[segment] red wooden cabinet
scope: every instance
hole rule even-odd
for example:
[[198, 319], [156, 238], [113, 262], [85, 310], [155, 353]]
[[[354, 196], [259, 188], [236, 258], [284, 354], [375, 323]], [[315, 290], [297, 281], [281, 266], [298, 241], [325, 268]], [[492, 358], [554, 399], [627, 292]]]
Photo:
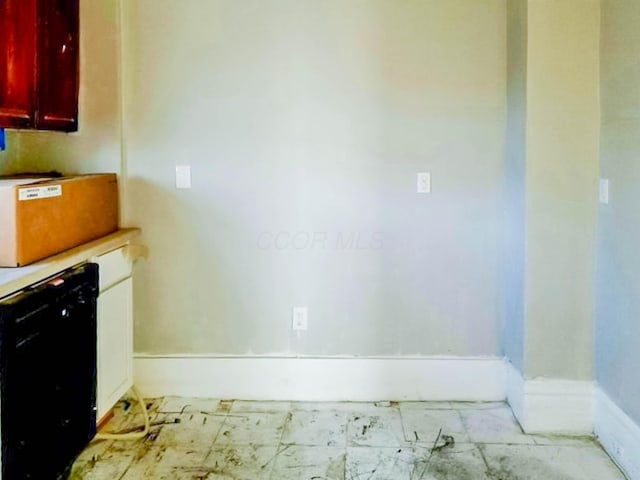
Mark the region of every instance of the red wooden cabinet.
[[78, 127], [79, 51], [79, 0], [0, 0], [0, 127], [68, 131], [76, 131]]
[[37, 0], [0, 0], [0, 127], [33, 128], [35, 124], [35, 109], [37, 74]]

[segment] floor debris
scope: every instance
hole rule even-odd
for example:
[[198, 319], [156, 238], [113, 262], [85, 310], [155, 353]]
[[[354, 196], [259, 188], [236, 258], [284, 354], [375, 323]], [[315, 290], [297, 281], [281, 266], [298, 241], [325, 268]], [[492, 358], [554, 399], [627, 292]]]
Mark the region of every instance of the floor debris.
[[[625, 480], [622, 475], [592, 437], [525, 435], [504, 403], [473, 404], [402, 402], [350, 403], [257, 402], [170, 398], [148, 400], [153, 425], [149, 437], [138, 441], [94, 441], [77, 460], [69, 480], [425, 480], [528, 480], [540, 478], [547, 480]], [[105, 428], [111, 431], [127, 431], [140, 423], [139, 415], [122, 402]]]

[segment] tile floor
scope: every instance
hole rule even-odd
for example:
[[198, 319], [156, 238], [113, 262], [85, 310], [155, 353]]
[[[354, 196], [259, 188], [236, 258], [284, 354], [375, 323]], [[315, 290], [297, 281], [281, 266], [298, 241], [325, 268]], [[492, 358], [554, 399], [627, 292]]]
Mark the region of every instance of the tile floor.
[[[596, 480], [625, 479], [597, 442], [587, 437], [537, 436], [523, 434], [507, 405], [500, 403], [406, 402], [396, 403], [314, 403], [225, 401], [179, 398], [149, 400], [153, 431], [148, 438], [138, 441], [97, 441], [92, 443], [74, 464], [70, 480], [132, 480], [136, 479], [217, 480], [519, 480]], [[127, 402], [121, 402], [106, 430], [126, 430], [143, 422], [135, 405], [127, 409]]]

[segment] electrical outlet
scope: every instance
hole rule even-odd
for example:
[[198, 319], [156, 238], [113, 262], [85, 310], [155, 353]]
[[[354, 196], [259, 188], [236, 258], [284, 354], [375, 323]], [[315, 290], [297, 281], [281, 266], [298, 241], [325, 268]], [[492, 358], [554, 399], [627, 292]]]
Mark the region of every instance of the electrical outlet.
[[298, 331], [303, 331], [307, 330], [308, 324], [308, 316], [307, 307], [294, 307], [292, 310], [292, 329]]
[[431, 172], [419, 172], [417, 175], [417, 193], [431, 193]]

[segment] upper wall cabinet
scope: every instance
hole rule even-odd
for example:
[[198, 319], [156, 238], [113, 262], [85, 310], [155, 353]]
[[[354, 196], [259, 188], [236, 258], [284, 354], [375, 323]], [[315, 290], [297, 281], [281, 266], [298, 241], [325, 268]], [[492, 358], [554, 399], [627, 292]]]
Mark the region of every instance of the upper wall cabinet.
[[79, 49], [79, 0], [0, 0], [0, 128], [16, 128], [67, 131], [76, 131], [78, 127]]

